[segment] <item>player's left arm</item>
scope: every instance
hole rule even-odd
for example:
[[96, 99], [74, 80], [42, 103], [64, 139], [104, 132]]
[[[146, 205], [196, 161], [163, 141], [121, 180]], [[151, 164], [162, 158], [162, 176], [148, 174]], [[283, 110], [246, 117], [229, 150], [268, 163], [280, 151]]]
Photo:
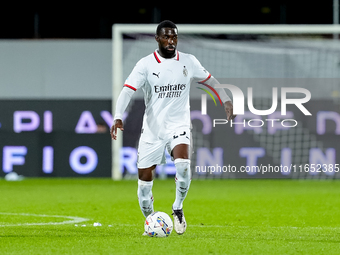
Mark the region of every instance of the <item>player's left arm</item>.
[[233, 105], [231, 100], [229, 96], [228, 96], [223, 88], [216, 88], [214, 87], [218, 84], [220, 84], [217, 79], [216, 79], [212, 76], [210, 76], [209, 79], [205, 80], [204, 83], [211, 86], [211, 87], [215, 88], [216, 91], [219, 95], [221, 99], [221, 100], [224, 104], [224, 106], [226, 113], [228, 121], [229, 121], [235, 118], [237, 116], [233, 114]]
[[[220, 84], [217, 79], [214, 78], [201, 64], [192, 54], [191, 57], [190, 55], [192, 61], [194, 73], [193, 76], [194, 78], [201, 79], [201, 83], [206, 84], [214, 88], [218, 84]], [[215, 88], [216, 91], [220, 97], [222, 102], [224, 103], [224, 106], [226, 113], [228, 121], [232, 120], [237, 116], [233, 114], [233, 105], [231, 100], [229, 96], [228, 96], [223, 88]]]

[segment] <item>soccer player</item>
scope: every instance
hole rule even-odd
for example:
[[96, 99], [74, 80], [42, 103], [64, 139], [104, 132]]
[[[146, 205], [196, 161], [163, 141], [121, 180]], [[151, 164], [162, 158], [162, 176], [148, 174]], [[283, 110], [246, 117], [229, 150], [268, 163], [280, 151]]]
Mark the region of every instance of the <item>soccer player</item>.
[[[209, 72], [205, 70], [197, 59], [192, 55], [177, 51], [178, 33], [176, 25], [172, 21], [165, 20], [157, 26], [155, 38], [159, 47], [151, 54], [139, 60], [126, 81], [116, 103], [116, 108], [113, 125], [111, 129], [111, 136], [115, 141], [117, 134], [117, 129], [124, 130], [122, 116], [132, 96], [137, 89], [142, 89], [144, 93], [145, 105], [146, 106], [138, 149], [138, 199], [142, 213], [146, 217], [154, 211], [152, 190], [153, 182], [153, 170], [160, 164], [165, 164], [165, 149], [167, 149], [173, 160], [176, 168], [176, 197], [172, 207], [174, 222], [174, 228], [177, 234], [183, 234], [187, 226], [183, 211], [183, 202], [186, 196], [191, 182], [190, 159], [190, 131], [191, 120], [189, 102], [190, 82], [192, 78], [196, 78], [203, 82], [212, 86], [219, 83]], [[223, 89], [215, 89], [224, 103], [228, 120], [234, 119], [232, 102]]]

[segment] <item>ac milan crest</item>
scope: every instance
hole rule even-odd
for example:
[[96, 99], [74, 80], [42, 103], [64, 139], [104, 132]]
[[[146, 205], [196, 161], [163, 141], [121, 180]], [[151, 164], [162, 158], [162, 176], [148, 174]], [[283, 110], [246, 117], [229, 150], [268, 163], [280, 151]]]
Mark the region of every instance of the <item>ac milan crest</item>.
[[183, 71], [183, 75], [186, 77], [188, 75], [188, 71], [184, 65]]

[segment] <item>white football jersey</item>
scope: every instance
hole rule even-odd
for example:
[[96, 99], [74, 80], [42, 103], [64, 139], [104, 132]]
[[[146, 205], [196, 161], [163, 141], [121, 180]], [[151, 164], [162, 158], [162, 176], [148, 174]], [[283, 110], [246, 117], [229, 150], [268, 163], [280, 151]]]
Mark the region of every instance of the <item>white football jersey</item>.
[[190, 84], [192, 77], [204, 82], [211, 77], [210, 73], [205, 70], [197, 59], [192, 55], [176, 51], [176, 56], [172, 58], [162, 58], [156, 49], [153, 53], [143, 58], [138, 62], [125, 82], [124, 86], [128, 87], [133, 90], [142, 89], [144, 93], [145, 106], [146, 106], [143, 122], [141, 141], [151, 142], [159, 140], [168, 139], [177, 131], [182, 128], [190, 128], [190, 107], [189, 102]]

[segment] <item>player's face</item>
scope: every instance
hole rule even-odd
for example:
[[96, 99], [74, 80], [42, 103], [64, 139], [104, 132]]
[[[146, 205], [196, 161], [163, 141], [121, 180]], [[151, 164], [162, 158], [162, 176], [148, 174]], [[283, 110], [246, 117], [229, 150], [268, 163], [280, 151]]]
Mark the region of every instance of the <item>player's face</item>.
[[155, 37], [159, 47], [159, 51], [162, 57], [167, 58], [171, 58], [175, 56], [176, 54], [177, 43], [178, 37], [176, 28], [162, 28], [160, 34]]

